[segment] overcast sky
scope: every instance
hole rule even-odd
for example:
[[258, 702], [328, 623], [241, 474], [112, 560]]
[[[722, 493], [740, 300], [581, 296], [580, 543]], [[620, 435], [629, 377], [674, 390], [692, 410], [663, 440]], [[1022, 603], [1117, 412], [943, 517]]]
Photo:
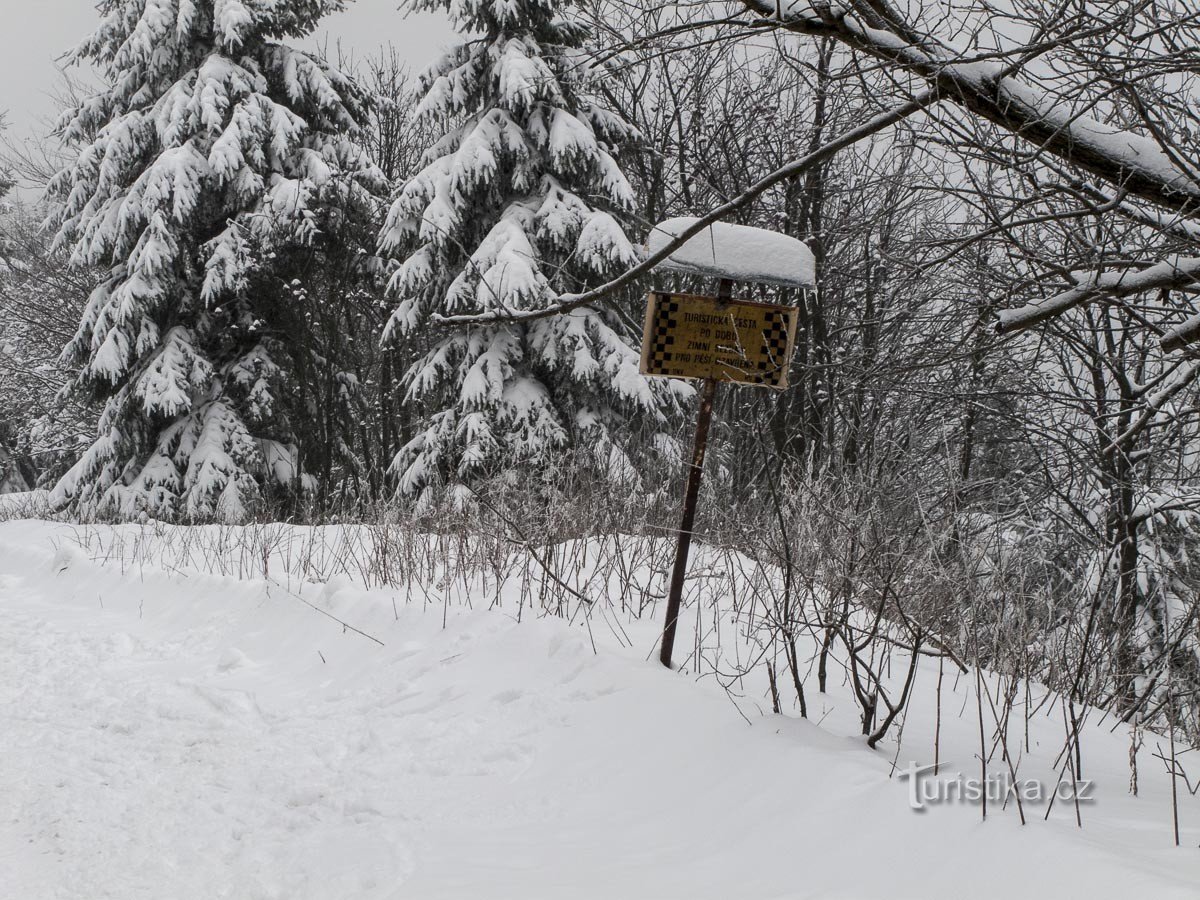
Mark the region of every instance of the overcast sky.
[[[91, 31], [98, 19], [94, 0], [0, 0], [0, 79], [0, 113], [5, 113], [14, 137], [23, 138], [33, 132], [38, 120], [54, 113], [50, 96], [57, 78], [54, 59], [70, 49]], [[448, 22], [439, 16], [408, 16], [396, 10], [400, 0], [354, 0], [346, 11], [331, 17], [318, 40], [341, 41], [343, 47], [358, 55], [369, 54], [390, 41], [418, 69], [432, 62], [441, 47], [454, 39]]]

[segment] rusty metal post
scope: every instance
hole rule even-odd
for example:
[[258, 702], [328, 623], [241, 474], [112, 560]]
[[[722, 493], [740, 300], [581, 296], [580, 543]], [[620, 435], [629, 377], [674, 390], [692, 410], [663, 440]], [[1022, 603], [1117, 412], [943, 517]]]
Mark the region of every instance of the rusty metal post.
[[[682, 516], [668, 596], [666, 620], [661, 641], [660, 661], [666, 668], [671, 668], [673, 651], [691, 542], [713, 408], [718, 382], [715, 378], [704, 379], [694, 439], [692, 459], [685, 491]], [[732, 281], [721, 279], [717, 296], [723, 300], [730, 300], [732, 292]]]

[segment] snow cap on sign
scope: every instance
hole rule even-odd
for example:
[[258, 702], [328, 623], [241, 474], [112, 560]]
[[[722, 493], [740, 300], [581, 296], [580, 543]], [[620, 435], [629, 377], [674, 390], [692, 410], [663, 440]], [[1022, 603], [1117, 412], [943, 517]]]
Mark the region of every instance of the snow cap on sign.
[[[763, 229], [718, 222], [705, 228], [656, 266], [656, 270], [731, 279], [737, 281], [767, 283], [792, 287], [812, 287], [815, 282], [815, 259], [810, 249], [798, 239]], [[664, 221], [652, 229], [645, 248], [652, 255], [699, 220], [694, 217], [678, 217]]]

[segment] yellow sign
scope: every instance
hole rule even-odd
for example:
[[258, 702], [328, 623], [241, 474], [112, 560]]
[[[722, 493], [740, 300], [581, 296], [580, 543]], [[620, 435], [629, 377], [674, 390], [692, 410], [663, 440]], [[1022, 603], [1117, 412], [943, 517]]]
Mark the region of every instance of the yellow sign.
[[779, 388], [785, 388], [793, 352], [799, 311], [794, 307], [686, 294], [652, 292], [649, 297], [642, 347], [641, 372], [650, 376], [707, 379]]

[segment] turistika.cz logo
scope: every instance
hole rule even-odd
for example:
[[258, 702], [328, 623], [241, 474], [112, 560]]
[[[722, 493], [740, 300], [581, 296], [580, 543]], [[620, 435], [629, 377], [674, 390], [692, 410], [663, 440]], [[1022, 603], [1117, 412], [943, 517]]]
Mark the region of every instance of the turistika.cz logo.
[[1050, 785], [1037, 779], [1015, 779], [1006, 771], [988, 774], [986, 778], [964, 776], [958, 773], [939, 777], [933, 773], [933, 769], [946, 767], [947, 763], [919, 766], [913, 761], [898, 774], [902, 780], [907, 780], [909, 805], [914, 811], [923, 811], [927, 806], [954, 803], [979, 804], [986, 798], [988, 803], [1002, 804], [1006, 801], [1020, 799], [1022, 804], [1039, 805], [1050, 801], [1090, 803], [1094, 801], [1094, 782], [1088, 779], [1066, 780]]

